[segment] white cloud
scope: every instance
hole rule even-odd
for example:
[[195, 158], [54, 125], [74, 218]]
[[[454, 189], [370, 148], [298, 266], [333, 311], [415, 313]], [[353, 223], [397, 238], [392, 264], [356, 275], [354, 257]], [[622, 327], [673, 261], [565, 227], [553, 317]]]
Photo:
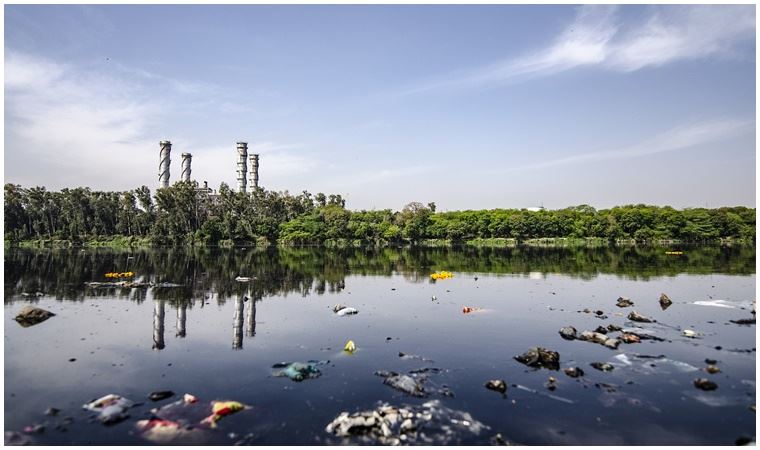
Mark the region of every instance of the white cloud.
[[753, 131], [755, 127], [755, 120], [723, 119], [695, 123], [674, 128], [640, 143], [622, 148], [591, 152], [525, 165], [511, 167], [506, 171], [516, 171], [532, 169], [536, 169], [569, 164], [594, 162], [606, 160], [631, 158], [687, 149], [700, 145], [737, 137]]
[[[157, 185], [158, 161], [158, 141], [166, 137], [156, 135], [170, 116], [179, 114], [212, 95], [223, 110], [228, 104], [223, 89], [205, 83], [177, 80], [118, 65], [107, 70], [96, 70], [7, 50], [5, 64], [6, 122], [5, 181], [27, 185], [43, 185], [52, 189], [76, 186], [89, 186], [95, 189], [130, 189], [145, 184], [152, 188]], [[214, 188], [223, 180], [234, 186], [236, 161], [234, 141], [227, 147], [205, 147], [192, 144], [193, 135], [188, 138], [176, 136], [172, 139], [175, 151], [172, 160], [172, 181], [179, 179], [180, 152], [193, 152], [193, 178], [200, 180], [207, 179]], [[305, 173], [315, 167], [316, 162], [293, 151], [294, 147], [270, 142], [252, 143], [249, 151], [261, 153], [267, 178]], [[204, 112], [211, 115], [216, 111], [212, 105], [206, 105]]]
[[400, 92], [401, 95], [416, 94], [435, 90], [480, 87], [549, 75], [584, 66], [596, 66], [609, 70], [629, 72], [679, 61], [718, 56], [734, 56], [736, 44], [755, 39], [755, 9], [748, 5], [736, 5], [650, 6], [643, 21], [636, 23], [622, 23], [619, 12], [619, 7], [606, 5], [580, 6], [576, 17], [549, 46], [526, 55], [473, 69], [458, 71], [436, 79], [432, 79]]

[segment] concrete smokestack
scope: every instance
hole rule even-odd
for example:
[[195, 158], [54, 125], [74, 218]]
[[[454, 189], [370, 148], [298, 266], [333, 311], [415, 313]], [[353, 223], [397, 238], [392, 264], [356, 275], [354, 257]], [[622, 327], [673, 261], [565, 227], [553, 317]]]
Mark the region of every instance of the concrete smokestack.
[[160, 141], [160, 154], [159, 177], [159, 188], [165, 188], [169, 186], [170, 170], [170, 165], [171, 141]]
[[258, 172], [259, 164], [259, 154], [252, 154], [250, 157], [250, 169], [249, 178], [250, 178], [249, 182], [253, 189], [257, 189], [259, 186], [259, 176]]
[[189, 153], [182, 153], [181, 174], [181, 181], [185, 181], [189, 182], [191, 178], [191, 167], [192, 155]]
[[237, 145], [238, 160], [237, 163], [237, 170], [238, 192], [246, 192], [246, 182], [247, 160], [247, 143], [243, 142], [238, 142]]

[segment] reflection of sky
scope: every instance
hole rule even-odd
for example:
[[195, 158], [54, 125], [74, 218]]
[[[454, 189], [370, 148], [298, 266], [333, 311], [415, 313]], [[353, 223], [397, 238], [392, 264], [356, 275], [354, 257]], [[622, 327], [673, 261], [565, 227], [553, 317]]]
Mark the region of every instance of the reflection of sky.
[[[442, 399], [448, 406], [468, 412], [497, 431], [523, 443], [730, 443], [741, 434], [754, 429], [754, 416], [746, 407], [754, 402], [754, 389], [740, 380], [755, 380], [755, 354], [730, 353], [729, 349], [754, 347], [755, 328], [724, 324], [730, 320], [749, 316], [749, 311], [691, 305], [692, 301], [714, 298], [743, 302], [754, 298], [755, 276], [675, 276], [636, 282], [605, 274], [589, 281], [548, 274], [540, 280], [523, 276], [457, 275], [453, 279], [430, 283], [411, 283], [400, 276], [388, 277], [348, 276], [341, 294], [266, 297], [255, 303], [256, 336], [246, 334], [252, 300], [217, 305], [211, 298], [202, 308], [199, 300], [185, 310], [185, 337], [177, 336], [177, 307], [155, 299], [149, 289], [144, 303], [89, 297], [82, 302], [58, 302], [45, 297], [38, 304], [58, 315], [39, 325], [23, 329], [11, 319], [25, 302], [5, 305], [5, 429], [17, 429], [44, 418], [41, 413], [52, 405], [79, 419], [81, 403], [108, 393], [118, 393], [142, 402], [150, 391], [169, 389], [178, 393], [191, 392], [205, 399], [232, 398], [255, 406], [248, 416], [225, 421], [226, 431], [247, 432], [252, 426], [258, 433], [257, 443], [312, 443], [338, 412], [372, 407], [376, 401], [415, 402], [383, 385], [374, 370], [406, 371], [424, 365], [419, 361], [398, 359], [397, 352], [422, 355], [435, 361], [432, 365], [449, 370], [432, 378], [438, 384], [448, 384], [457, 396]], [[644, 324], [673, 342], [623, 345], [620, 351], [667, 355], [671, 359], [704, 368], [704, 358], [716, 358], [723, 372], [712, 377], [721, 387], [708, 395], [736, 398], [751, 393], [746, 402], [716, 409], [683, 394], [697, 375], [669, 370], [648, 375], [621, 368], [606, 375], [587, 366], [592, 361], [611, 361], [616, 352], [595, 344], [561, 339], [556, 330], [569, 324], [581, 331], [612, 323], [622, 325], [631, 309], [659, 320], [655, 325]], [[529, 370], [511, 358], [536, 344], [559, 351], [563, 368], [573, 364], [585, 369], [589, 383], [574, 381], [562, 374]], [[330, 360], [321, 378], [300, 383], [269, 376], [272, 363], [304, 360]], [[543, 396], [510, 388], [506, 401], [481, 386], [487, 379], [500, 378], [543, 392], [549, 374], [558, 377], [557, 394], [574, 402], [571, 406]], [[111, 442], [115, 435], [128, 441], [129, 421], [109, 429], [80, 423], [64, 436], [50, 430], [43, 438], [82, 442], [76, 431], [91, 430], [93, 442]], [[162, 350], [153, 350], [156, 305], [164, 304]], [[330, 309], [336, 302], [358, 308], [359, 315], [339, 318]], [[621, 385], [619, 394], [605, 394], [594, 386], [595, 381]], [[691, 328], [706, 335], [700, 340], [683, 339], [676, 327]], [[339, 353], [348, 338], [355, 341], [359, 349], [352, 357]], [[610, 317], [604, 321], [578, 311], [584, 308], [601, 309]], [[614, 306], [618, 296], [630, 297], [636, 306], [623, 309]], [[663, 312], [657, 300], [664, 291], [675, 303]], [[462, 306], [480, 306], [484, 312], [462, 315]], [[734, 418], [714, 427], [716, 413]], [[132, 413], [135, 419], [143, 416], [149, 405]]]

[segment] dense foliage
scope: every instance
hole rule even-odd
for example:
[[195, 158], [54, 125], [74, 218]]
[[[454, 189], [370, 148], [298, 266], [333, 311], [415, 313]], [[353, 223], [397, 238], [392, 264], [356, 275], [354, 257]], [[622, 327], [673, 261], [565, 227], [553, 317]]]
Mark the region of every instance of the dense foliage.
[[26, 189], [14, 184], [5, 184], [5, 240], [16, 241], [36, 239], [65, 240], [76, 243], [116, 236], [148, 239], [156, 245], [183, 244], [217, 245], [221, 243], [249, 245], [269, 243], [302, 244], [358, 243], [369, 244], [419, 243], [430, 239], [460, 242], [481, 239], [507, 238], [520, 242], [535, 238], [596, 238], [610, 241], [631, 240], [646, 242], [662, 240], [678, 240], [686, 242], [710, 242], [730, 239], [755, 243], [755, 209], [746, 207], [694, 208], [679, 210], [666, 206], [630, 205], [601, 210], [585, 205], [556, 210], [499, 209], [470, 211], [436, 212], [434, 204], [410, 203], [400, 211], [350, 211], [345, 208], [345, 200], [339, 195], [311, 194], [305, 191], [297, 195], [258, 189], [249, 194], [235, 192], [223, 183], [217, 194], [209, 195], [192, 182], [178, 182], [167, 188], [159, 189], [153, 197], [147, 186], [124, 192], [103, 192], [80, 188], [52, 192], [40, 187]]

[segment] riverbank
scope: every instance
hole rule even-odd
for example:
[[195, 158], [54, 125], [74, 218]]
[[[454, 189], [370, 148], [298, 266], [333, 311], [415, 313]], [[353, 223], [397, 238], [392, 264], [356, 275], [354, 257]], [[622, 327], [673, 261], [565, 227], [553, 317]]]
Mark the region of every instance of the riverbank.
[[[472, 247], [505, 248], [524, 246], [570, 247], [596, 247], [614, 245], [636, 246], [635, 245], [667, 247], [689, 245], [755, 245], [754, 241], [739, 239], [720, 239], [698, 242], [690, 242], [679, 240], [661, 240], [639, 241], [632, 239], [620, 239], [613, 241], [603, 238], [536, 238], [519, 241], [513, 238], [479, 238], [463, 241], [454, 241], [447, 239], [427, 239], [416, 242], [391, 242], [385, 241], [371, 242], [343, 239], [328, 240], [321, 244], [304, 245], [279, 242], [271, 245], [265, 238], [254, 241], [236, 243], [230, 240], [221, 240], [215, 246], [198, 241], [185, 244], [177, 247], [213, 247], [230, 248], [243, 247], [247, 248], [256, 247], [265, 248], [270, 246], [285, 247], [323, 247], [327, 248], [396, 247], [412, 246], [432, 248], [439, 247]], [[163, 247], [153, 244], [150, 238], [133, 236], [99, 236], [94, 238], [78, 240], [58, 239], [40, 239], [16, 241], [4, 240], [5, 248], [16, 247], [27, 248], [140, 248]]]

